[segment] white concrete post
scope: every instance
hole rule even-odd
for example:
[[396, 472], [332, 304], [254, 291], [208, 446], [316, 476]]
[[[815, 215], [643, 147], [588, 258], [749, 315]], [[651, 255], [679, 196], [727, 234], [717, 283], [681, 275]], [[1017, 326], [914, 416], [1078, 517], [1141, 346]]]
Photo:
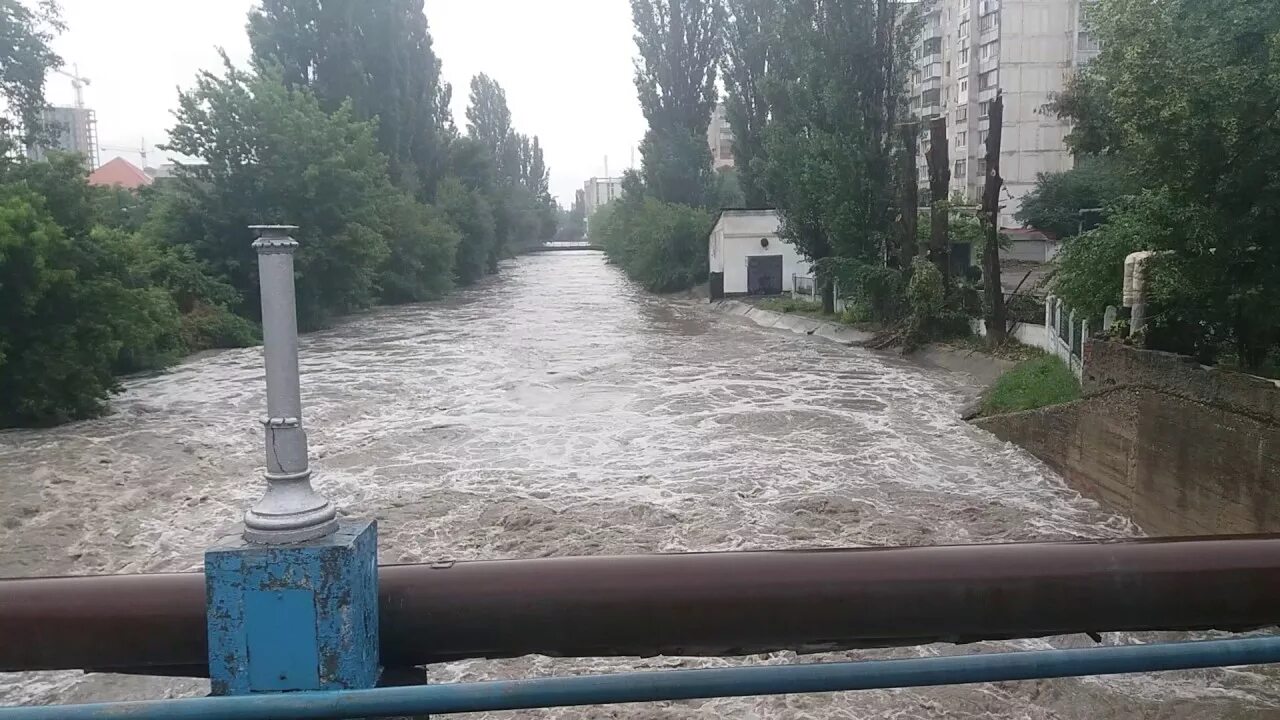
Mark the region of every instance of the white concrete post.
[[299, 244], [288, 235], [296, 226], [250, 226], [259, 237], [252, 245], [258, 253], [268, 408], [263, 423], [265, 430], [267, 488], [263, 498], [244, 515], [244, 539], [249, 542], [271, 544], [291, 544], [327, 536], [337, 530], [336, 511], [332, 504], [311, 488], [306, 436], [302, 424], [294, 279], [294, 253]]
[[1068, 351], [1073, 353], [1075, 349], [1075, 342], [1074, 329], [1077, 325], [1076, 312], [1074, 309], [1069, 313], [1067, 327], [1067, 343]]
[[1045, 326], [1047, 330], [1054, 330], [1054, 311], [1055, 299], [1053, 295], [1047, 295], [1045, 303]]

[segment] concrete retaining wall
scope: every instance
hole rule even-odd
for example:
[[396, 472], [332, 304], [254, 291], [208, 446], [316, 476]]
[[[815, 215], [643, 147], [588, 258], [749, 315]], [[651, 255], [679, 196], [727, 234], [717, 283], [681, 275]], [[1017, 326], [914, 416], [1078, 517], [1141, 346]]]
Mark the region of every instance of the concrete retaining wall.
[[1226, 534], [1280, 531], [1280, 387], [1269, 380], [1206, 368], [1169, 354], [1140, 350], [1093, 340], [1086, 349], [1085, 398], [1074, 403], [1026, 412], [979, 419], [974, 424], [1025, 448], [1062, 473], [1070, 485], [1113, 510], [1126, 514], [1151, 535]]
[[732, 300], [712, 301], [713, 308], [719, 311], [748, 318], [760, 326], [820, 337], [847, 345], [856, 345], [871, 339], [871, 334], [837, 323], [818, 320], [802, 315], [776, 312], [760, 308], [744, 302]]

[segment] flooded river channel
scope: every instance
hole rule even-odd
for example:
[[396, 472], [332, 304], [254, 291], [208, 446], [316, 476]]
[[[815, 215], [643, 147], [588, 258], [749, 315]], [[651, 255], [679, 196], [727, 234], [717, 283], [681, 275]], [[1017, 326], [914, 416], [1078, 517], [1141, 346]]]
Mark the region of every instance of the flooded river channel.
[[[347, 512], [378, 517], [384, 563], [598, 554], [1110, 538], [1136, 534], [1137, 529], [1065, 487], [1060, 478], [1027, 454], [957, 420], [957, 409], [974, 391], [963, 377], [897, 357], [757, 327], [692, 301], [651, 296], [629, 283], [596, 252], [535, 255], [510, 262], [500, 278], [439, 303], [379, 309], [302, 339], [303, 397], [317, 487]], [[229, 532], [261, 490], [263, 385], [260, 348], [210, 353], [156, 376], [130, 379], [107, 417], [51, 430], [0, 432], [0, 576], [198, 570], [204, 546]], [[497, 713], [491, 718], [750, 718], [1179, 720], [1280, 718], [1280, 685], [1274, 672], [1241, 669], [888, 691]], [[137, 699], [202, 693], [208, 685], [195, 681], [52, 673], [0, 674], [0, 704]], [[579, 660], [537, 657], [455, 663], [430, 669], [433, 683], [619, 670], [795, 662], [789, 653], [744, 659], [634, 658]], [[1049, 640], [833, 653], [812, 659], [894, 657], [1089, 645], [1085, 636]], [[1108, 635], [1107, 643], [1147, 642], [1155, 636]]]

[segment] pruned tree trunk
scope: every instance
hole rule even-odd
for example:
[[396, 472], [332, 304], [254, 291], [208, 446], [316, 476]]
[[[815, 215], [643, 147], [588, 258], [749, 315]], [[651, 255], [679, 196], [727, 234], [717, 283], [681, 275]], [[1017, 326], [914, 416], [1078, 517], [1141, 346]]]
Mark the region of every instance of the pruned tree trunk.
[[823, 283], [822, 290], [822, 310], [824, 314], [834, 314], [835, 310], [835, 282], [833, 278], [827, 277]]
[[1007, 314], [1001, 279], [1001, 266], [999, 254], [999, 194], [1003, 184], [999, 164], [1000, 160], [1003, 108], [1002, 92], [998, 91], [989, 109], [989, 127], [986, 145], [986, 174], [982, 206], [982, 221], [986, 235], [984, 249], [984, 284], [987, 297], [985, 322], [989, 344], [994, 347], [1005, 343], [1007, 331]]
[[934, 118], [930, 122], [930, 149], [926, 156], [929, 170], [931, 201], [931, 231], [929, 251], [929, 259], [936, 265], [944, 280], [944, 287], [951, 287], [948, 196], [951, 176], [949, 153], [946, 129], [947, 125], [946, 116]]
[[898, 248], [898, 262], [901, 269], [909, 269], [918, 251], [917, 243], [919, 194], [918, 163], [917, 165], [919, 123], [909, 122], [902, 125], [903, 157], [901, 171], [902, 176], [900, 205], [902, 214], [901, 228], [902, 238]]

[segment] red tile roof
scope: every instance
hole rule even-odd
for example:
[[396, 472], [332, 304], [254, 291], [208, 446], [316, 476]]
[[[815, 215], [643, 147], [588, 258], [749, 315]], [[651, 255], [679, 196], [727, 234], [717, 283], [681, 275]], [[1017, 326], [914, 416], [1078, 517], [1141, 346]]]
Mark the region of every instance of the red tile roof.
[[106, 186], [117, 186], [132, 190], [152, 184], [153, 179], [136, 166], [120, 157], [116, 157], [91, 173], [88, 178], [89, 185]]

